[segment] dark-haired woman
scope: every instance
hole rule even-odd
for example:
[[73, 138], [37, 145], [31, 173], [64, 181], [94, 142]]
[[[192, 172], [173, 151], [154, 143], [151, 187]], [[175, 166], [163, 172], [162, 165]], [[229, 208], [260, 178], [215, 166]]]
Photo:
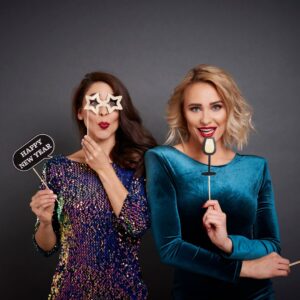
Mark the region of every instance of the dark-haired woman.
[[127, 90], [118, 78], [110, 74], [99, 72], [95, 72], [86, 75], [75, 92], [73, 103], [73, 111], [82, 135], [82, 149], [68, 156], [60, 155], [55, 156], [47, 162], [43, 175], [48, 187], [39, 191], [32, 197], [31, 208], [38, 219], [34, 236], [34, 240], [38, 249], [47, 256], [60, 249], [59, 261], [53, 279], [49, 299], [147, 299], [147, 289], [141, 277], [138, 254], [141, 237], [149, 226], [149, 214], [144, 188], [144, 165], [143, 158], [145, 151], [155, 145], [155, 140], [144, 128]]

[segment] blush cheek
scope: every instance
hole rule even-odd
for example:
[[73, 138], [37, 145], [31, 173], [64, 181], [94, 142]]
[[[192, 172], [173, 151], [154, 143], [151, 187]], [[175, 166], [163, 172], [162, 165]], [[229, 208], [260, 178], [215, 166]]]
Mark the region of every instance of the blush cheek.
[[112, 126], [112, 132], [116, 132], [119, 126], [119, 123], [117, 119], [116, 121], [115, 121], [111, 124]]

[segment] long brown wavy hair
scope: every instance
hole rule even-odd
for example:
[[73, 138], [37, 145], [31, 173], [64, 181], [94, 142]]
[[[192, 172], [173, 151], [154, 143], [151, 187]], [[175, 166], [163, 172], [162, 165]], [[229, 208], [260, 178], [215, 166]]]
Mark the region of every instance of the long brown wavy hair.
[[148, 130], [143, 127], [141, 118], [137, 110], [134, 106], [128, 91], [124, 85], [118, 78], [111, 74], [99, 71], [86, 74], [83, 79], [75, 90], [73, 98], [73, 116], [79, 128], [81, 138], [88, 132], [83, 121], [78, 119], [78, 112], [82, 107], [83, 100], [86, 92], [93, 83], [98, 82], [105, 82], [111, 87], [115, 95], [122, 95], [122, 109], [119, 114], [119, 126], [116, 132], [116, 142], [110, 154], [112, 160], [122, 167], [127, 168], [135, 169], [135, 176], [140, 176], [144, 174], [144, 154], [148, 149], [157, 145], [155, 140]]

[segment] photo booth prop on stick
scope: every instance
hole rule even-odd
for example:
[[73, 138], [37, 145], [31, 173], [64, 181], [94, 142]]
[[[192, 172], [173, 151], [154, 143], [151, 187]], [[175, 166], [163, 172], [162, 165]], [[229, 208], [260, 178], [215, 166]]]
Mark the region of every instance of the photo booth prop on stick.
[[203, 172], [202, 175], [208, 176], [208, 199], [211, 200], [211, 191], [210, 176], [214, 176], [216, 173], [211, 171], [211, 155], [213, 155], [216, 151], [216, 145], [215, 141], [213, 137], [208, 137], [210, 138], [205, 138], [203, 145], [202, 150], [207, 156], [208, 154], [208, 170], [207, 172]]
[[289, 264], [290, 267], [300, 264], [300, 260], [299, 260], [297, 261], [296, 261], [292, 263]]
[[55, 146], [53, 139], [48, 135], [44, 134], [40, 134], [31, 139], [31, 140], [14, 152], [13, 157], [13, 163], [16, 169], [20, 171], [27, 171], [32, 169], [39, 178], [44, 185], [48, 188], [47, 183], [43, 180], [34, 167], [38, 164], [45, 159], [51, 158], [50, 154], [51, 155], [54, 150]]

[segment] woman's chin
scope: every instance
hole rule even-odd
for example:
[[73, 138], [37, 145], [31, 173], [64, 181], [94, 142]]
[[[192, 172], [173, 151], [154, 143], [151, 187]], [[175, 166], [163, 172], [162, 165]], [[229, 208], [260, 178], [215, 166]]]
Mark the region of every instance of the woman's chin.
[[114, 138], [115, 135], [113, 134], [106, 133], [102, 133], [92, 134], [92, 132], [90, 136], [96, 141], [94, 142], [104, 142]]

